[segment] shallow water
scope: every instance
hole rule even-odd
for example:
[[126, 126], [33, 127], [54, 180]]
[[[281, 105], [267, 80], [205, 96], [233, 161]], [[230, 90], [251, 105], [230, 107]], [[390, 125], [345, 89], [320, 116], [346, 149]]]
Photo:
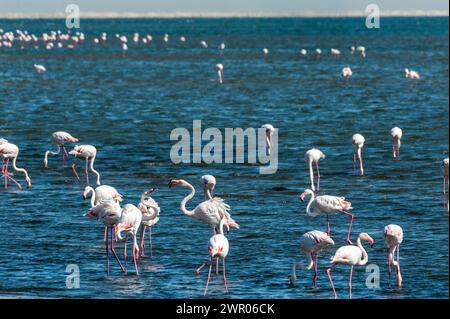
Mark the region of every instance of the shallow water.
[[[232, 206], [232, 215], [242, 227], [228, 235], [231, 247], [227, 267], [230, 293], [225, 296], [220, 280], [214, 278], [210, 288], [210, 297], [241, 298], [332, 298], [332, 293], [325, 272], [332, 250], [321, 254], [317, 290], [311, 290], [312, 272], [299, 269], [297, 288], [288, 287], [288, 279], [293, 259], [306, 261], [298, 249], [299, 236], [312, 229], [325, 230], [325, 217], [309, 218], [298, 196], [309, 183], [304, 154], [310, 147], [319, 147], [327, 156], [321, 163], [321, 193], [344, 196], [352, 202], [356, 216], [352, 237], [365, 230], [375, 239], [374, 249], [368, 249], [369, 263], [380, 266], [380, 289], [367, 289], [365, 268], [359, 266], [354, 274], [354, 298], [448, 298], [449, 285], [448, 216], [442, 205], [440, 160], [448, 156], [448, 99], [449, 95], [448, 18], [385, 18], [379, 30], [366, 30], [363, 19], [170, 19], [82, 20], [82, 30], [90, 39], [104, 31], [109, 34], [138, 32], [153, 34], [154, 42], [146, 48], [133, 48], [123, 55], [118, 44], [93, 47], [91, 40], [74, 50], [0, 49], [0, 136], [20, 146], [18, 165], [28, 169], [34, 185], [28, 191], [0, 190], [1, 205], [0, 222], [4, 239], [0, 243], [0, 297], [202, 298], [206, 272], [197, 277], [192, 273], [207, 256], [207, 243], [212, 231], [208, 227], [181, 214], [178, 205], [187, 190], [165, 187], [171, 178], [184, 178], [200, 190], [199, 177], [208, 173], [217, 176], [216, 194]], [[43, 154], [50, 146], [50, 134], [58, 129], [70, 132], [84, 143], [95, 145], [99, 151], [96, 167], [102, 173], [102, 182], [116, 187], [125, 197], [125, 203], [137, 204], [141, 192], [153, 186], [160, 189], [154, 196], [162, 208], [161, 219], [153, 231], [154, 258], [144, 258], [140, 266], [141, 276], [123, 275], [112, 261], [112, 275], [106, 277], [102, 225], [83, 216], [89, 204], [80, 198], [85, 184], [76, 182], [68, 166], [62, 171], [58, 157], [51, 157], [48, 170], [42, 167]], [[279, 169], [275, 175], [259, 176], [257, 165], [241, 164], [171, 164], [169, 132], [178, 126], [192, 130], [192, 120], [202, 120], [203, 127], [258, 127], [268, 122], [279, 128]], [[401, 260], [404, 288], [400, 291], [388, 288], [386, 258], [382, 238], [383, 227], [390, 223], [401, 224], [406, 237], [401, 247]], [[36, 33], [65, 28], [62, 20], [1, 20], [0, 25], [5, 31], [23, 29]], [[351, 137], [356, 131], [367, 137], [364, 152], [366, 176], [359, 177], [353, 173]], [[392, 160], [389, 130], [399, 125], [404, 131], [401, 161]], [[344, 245], [348, 221], [344, 216], [332, 215], [332, 234], [337, 247]], [[339, 265], [332, 275], [340, 297], [347, 297], [348, 269]], [[66, 289], [66, 271], [68, 263], [80, 266], [81, 289]], [[404, 67], [418, 70], [423, 78], [414, 85], [402, 76]], [[324, 55], [319, 60], [313, 57], [299, 58], [298, 51], [305, 47], [311, 54], [316, 47], [322, 48]], [[348, 55], [350, 45], [364, 45], [367, 49], [367, 58]], [[215, 63], [224, 63], [225, 83], [218, 86], [215, 76]], [[348, 65], [355, 73], [348, 83], [339, 78], [341, 68]], [[33, 71], [33, 63], [43, 63], [49, 71], [41, 77]], [[343, 57], [331, 58], [327, 50], [332, 47], [342, 49]], [[222, 56], [216, 48], [222, 41], [228, 46]], [[168, 45], [161, 44], [165, 32], [171, 35]], [[208, 49], [198, 48], [202, 39], [211, 44]], [[261, 55], [263, 46], [271, 51], [266, 59]], [[202, 195], [198, 193], [189, 207], [201, 201]], [[182, 34], [188, 38], [185, 45], [177, 40]]]

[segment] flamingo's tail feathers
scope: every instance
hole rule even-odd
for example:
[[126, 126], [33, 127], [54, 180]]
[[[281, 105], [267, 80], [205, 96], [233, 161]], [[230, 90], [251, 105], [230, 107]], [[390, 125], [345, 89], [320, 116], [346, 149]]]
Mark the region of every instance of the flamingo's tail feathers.
[[228, 226], [238, 229], [239, 229], [239, 225], [232, 219], [230, 217], [227, 222]]

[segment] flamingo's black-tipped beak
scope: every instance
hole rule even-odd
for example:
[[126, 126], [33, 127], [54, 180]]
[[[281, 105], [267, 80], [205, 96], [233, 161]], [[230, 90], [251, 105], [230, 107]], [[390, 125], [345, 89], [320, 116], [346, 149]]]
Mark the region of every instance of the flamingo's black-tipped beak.
[[170, 189], [172, 186], [172, 181], [169, 181], [168, 186]]
[[83, 200], [86, 200], [86, 196], [82, 195]]

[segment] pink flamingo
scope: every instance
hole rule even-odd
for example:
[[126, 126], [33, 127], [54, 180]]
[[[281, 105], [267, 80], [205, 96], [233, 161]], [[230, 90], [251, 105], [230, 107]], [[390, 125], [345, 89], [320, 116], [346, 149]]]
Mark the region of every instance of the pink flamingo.
[[[109, 248], [113, 255], [117, 261], [122, 271], [126, 272], [120, 261], [114, 248], [114, 238], [113, 231], [116, 227], [120, 220], [122, 211], [119, 205], [112, 201], [105, 201], [91, 208], [85, 215], [85, 216], [96, 219], [103, 223], [106, 228], [106, 237], [105, 245], [107, 264], [107, 274], [109, 275]], [[110, 244], [110, 249], [108, 246], [109, 239], [107, 230], [110, 229], [110, 235], [111, 239]]]
[[153, 198], [148, 195], [156, 191], [156, 188], [152, 188], [142, 194], [140, 202], [138, 206], [142, 213], [142, 220], [140, 236], [140, 258], [144, 257], [144, 250], [145, 246], [144, 242], [145, 238], [145, 231], [148, 226], [149, 232], [149, 237], [150, 257], [152, 257], [152, 228], [159, 220], [160, 208], [158, 204]]
[[354, 159], [353, 157], [354, 168], [356, 171], [356, 162], [357, 158], [359, 160], [360, 168], [360, 176], [364, 175], [364, 171], [362, 157], [362, 149], [364, 145], [365, 141], [365, 138], [360, 134], [354, 134], [352, 138], [352, 143], [354, 147]]
[[307, 188], [300, 196], [300, 200], [303, 202], [306, 196], [309, 195], [311, 196], [310, 200], [306, 208], [306, 211], [309, 216], [314, 217], [320, 214], [326, 214], [327, 218], [327, 235], [330, 236], [330, 219], [329, 215], [336, 212], [340, 212], [349, 216], [350, 216], [350, 220], [347, 237], [347, 243], [352, 244], [350, 236], [352, 225], [354, 218], [356, 217], [352, 214], [345, 211], [352, 209], [350, 202], [346, 201], [344, 197], [339, 197], [327, 195], [318, 196], [316, 197], [313, 191]]
[[17, 145], [10, 143], [4, 139], [0, 139], [0, 154], [3, 159], [2, 174], [4, 178], [5, 184], [5, 189], [9, 188], [8, 187], [8, 180], [9, 180], [16, 184], [21, 191], [22, 187], [21, 184], [14, 179], [10, 176], [8, 171], [9, 161], [12, 160], [13, 169], [16, 171], [21, 172], [25, 175], [25, 179], [28, 188], [31, 187], [31, 180], [29, 177], [28, 173], [24, 168], [20, 168], [16, 166], [16, 161], [19, 153], [19, 149]]
[[218, 81], [221, 85], [223, 82], [223, 68], [224, 70], [223, 64], [218, 64], [216, 65], [218, 77]]
[[[384, 240], [388, 251], [387, 256], [388, 254], [388, 261], [389, 283], [390, 286], [391, 282], [391, 266], [396, 267], [397, 281], [397, 285], [400, 289], [402, 285], [402, 278], [400, 270], [399, 258], [399, 249], [400, 245], [403, 241], [403, 230], [399, 225], [391, 224], [384, 227]], [[394, 255], [397, 250], [397, 260], [394, 260]]]
[[393, 152], [393, 158], [399, 158], [400, 156], [400, 150], [402, 134], [402, 129], [399, 128], [399, 127], [395, 127], [391, 129], [391, 135], [393, 142], [393, 148], [392, 146]]
[[[309, 263], [306, 269], [310, 270], [313, 266], [314, 268], [313, 288], [315, 288], [317, 279], [318, 271], [318, 256], [319, 252], [330, 247], [334, 245], [333, 239], [324, 232], [315, 230], [304, 233], [300, 239], [300, 249], [309, 259]], [[291, 285], [295, 286], [296, 282], [296, 268], [297, 264], [293, 263], [292, 273], [290, 277], [290, 281]]]
[[266, 155], [269, 156], [270, 156], [272, 147], [272, 137], [275, 131], [275, 128], [270, 124], [265, 124], [261, 127], [265, 129], [266, 139]]
[[307, 161], [309, 168], [311, 187], [311, 188], [314, 192], [316, 189], [314, 185], [314, 177], [313, 167], [312, 165], [314, 161], [316, 167], [317, 173], [317, 191], [319, 191], [320, 185], [320, 172], [318, 163], [320, 159], [324, 159], [325, 158], [325, 154], [321, 151], [317, 149], [313, 148], [313, 149], [308, 150], [305, 155], [305, 160]]
[[122, 196], [114, 187], [107, 185], [102, 185], [95, 188], [95, 189], [90, 186], [86, 186], [83, 193], [83, 200], [86, 200], [89, 194], [91, 194], [91, 198], [90, 202], [91, 208], [98, 204], [105, 201], [114, 201], [118, 203], [123, 200]]
[[326, 272], [333, 290], [334, 298], [337, 299], [337, 295], [333, 283], [331, 275], [331, 271], [339, 264], [346, 265], [350, 265], [349, 290], [349, 294], [350, 300], [352, 297], [352, 281], [353, 267], [356, 265], [362, 266], [368, 263], [368, 256], [366, 251], [362, 245], [361, 240], [368, 241], [372, 248], [374, 241], [367, 233], [361, 233], [357, 239], [357, 246], [349, 245], [341, 247], [337, 250], [334, 256], [330, 259], [332, 264], [331, 268], [327, 269]]
[[90, 158], [90, 163], [90, 167], [91, 171], [95, 173], [97, 177], [97, 181], [96, 184], [100, 186], [100, 176], [99, 172], [94, 169], [94, 162], [96, 157], [97, 151], [95, 147], [91, 145], [84, 145], [78, 146], [78, 145], [74, 147], [74, 149], [69, 152], [70, 155], [74, 155], [77, 158], [71, 167], [77, 179], [80, 180], [79, 176], [76, 171], [75, 167], [79, 157], [84, 158], [85, 158], [86, 163], [85, 168], [85, 172], [87, 184], [89, 186], [88, 164]]
[[209, 253], [209, 260], [201, 265], [195, 272], [196, 275], [198, 275], [203, 267], [209, 262], [209, 271], [204, 293], [205, 297], [206, 296], [211, 275], [212, 267], [212, 259], [214, 258], [219, 259], [217, 258], [222, 258], [222, 265], [223, 279], [225, 288], [225, 292], [228, 293], [225, 264], [225, 258], [227, 257], [229, 250], [229, 243], [227, 239], [224, 235], [223, 229], [224, 225], [229, 222], [224, 218], [220, 222], [219, 233], [212, 236], [210, 239], [208, 247]]
[[64, 166], [65, 161], [69, 156], [66, 149], [64, 145], [67, 143], [78, 142], [78, 139], [74, 137], [68, 133], [63, 131], [57, 131], [59, 132], [54, 132], [52, 135], [52, 144], [55, 145], [56, 149], [55, 151], [51, 151], [49, 150], [45, 152], [44, 163], [44, 165], [47, 169], [48, 163], [48, 156], [49, 154], [54, 155], [56, 155], [60, 153], [60, 152], [62, 148], [62, 159], [61, 166]]

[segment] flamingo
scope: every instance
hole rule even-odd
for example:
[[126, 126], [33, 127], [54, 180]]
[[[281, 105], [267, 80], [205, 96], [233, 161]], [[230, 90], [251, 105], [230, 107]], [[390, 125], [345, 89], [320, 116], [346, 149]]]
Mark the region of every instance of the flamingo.
[[267, 56], [269, 52], [270, 51], [266, 48], [262, 48], [264, 49], [262, 50], [264, 55]]
[[218, 76], [218, 80], [222, 85], [223, 81], [223, 64], [217, 64], [216, 67]]
[[45, 168], [47, 168], [48, 164], [48, 156], [49, 154], [54, 155], [58, 155], [62, 148], [62, 162], [61, 166], [64, 166], [64, 162], [69, 156], [66, 149], [64, 145], [68, 143], [78, 142], [78, 139], [74, 137], [70, 134], [66, 132], [62, 131], [59, 131], [52, 133], [52, 144], [55, 145], [56, 149], [55, 151], [51, 151], [49, 150], [45, 152], [44, 163]]
[[[350, 236], [352, 225], [354, 218], [355, 218], [353, 214], [346, 212], [352, 209], [350, 202], [346, 201], [344, 197], [339, 197], [327, 195], [318, 196], [316, 197], [313, 191], [307, 188], [300, 196], [300, 200], [303, 202], [306, 196], [309, 195], [311, 196], [310, 200], [307, 205], [306, 210], [308, 216], [314, 217], [320, 214], [326, 214], [327, 218], [327, 235], [330, 236], [330, 217], [329, 215], [336, 212], [340, 212], [346, 215], [350, 216], [350, 220], [347, 237], [347, 243], [352, 244], [350, 240]], [[311, 211], [311, 207], [313, 208]]]
[[[305, 268], [309, 270], [314, 266], [314, 270], [313, 287], [316, 288], [316, 283], [318, 272], [318, 256], [319, 252], [330, 247], [334, 245], [333, 239], [324, 232], [315, 230], [304, 233], [300, 239], [300, 249], [309, 259], [309, 265]], [[291, 285], [295, 286], [296, 280], [296, 263], [293, 263], [292, 273], [290, 277], [290, 281]]]
[[140, 202], [138, 206], [142, 213], [142, 219], [140, 237], [140, 257], [144, 257], [144, 250], [145, 246], [144, 243], [146, 226], [149, 230], [149, 239], [150, 253], [150, 257], [152, 257], [152, 228], [159, 220], [160, 207], [156, 201], [152, 197], [148, 196], [157, 189], [153, 188], [142, 194]]
[[319, 160], [326, 157], [324, 153], [321, 151], [317, 149], [313, 148], [313, 149], [308, 150], [305, 155], [305, 159], [307, 162], [309, 167], [311, 186], [311, 188], [314, 192], [316, 189], [314, 183], [314, 176], [312, 163], [314, 162], [316, 167], [317, 173], [317, 191], [319, 190], [320, 186], [320, 172], [318, 164]]
[[227, 257], [229, 250], [229, 244], [228, 240], [224, 235], [223, 228], [228, 222], [226, 218], [223, 218], [220, 222], [219, 229], [219, 233], [212, 236], [210, 239], [208, 247], [209, 253], [209, 260], [201, 265], [195, 272], [196, 275], [198, 275], [203, 267], [209, 262], [209, 271], [204, 293], [205, 297], [206, 296], [211, 275], [212, 267], [212, 259], [215, 258], [217, 259], [222, 258], [222, 267], [223, 279], [225, 288], [225, 292], [228, 293], [227, 281], [226, 277], [225, 258]]
[[356, 50], [364, 59], [366, 56], [366, 48], [363, 46], [358, 46], [356, 49]]
[[349, 67], [344, 67], [341, 72], [341, 77], [344, 77], [342, 78], [347, 79], [351, 77], [353, 73], [352, 72], [351, 68]]
[[398, 127], [395, 127], [391, 129], [391, 136], [393, 140], [393, 158], [399, 158], [400, 156], [400, 150], [402, 134], [402, 129]]
[[266, 139], [266, 154], [268, 157], [271, 153], [272, 144], [271, 144], [273, 133], [275, 132], [275, 128], [270, 124], [265, 124], [261, 126], [265, 129]]
[[[449, 158], [445, 158], [442, 162], [441, 164], [443, 172], [443, 191], [442, 191], [444, 198], [444, 204], [445, 206], [446, 197], [445, 199], [446, 192], [448, 196], [449, 178]], [[447, 212], [449, 209], [449, 201], [447, 197]]]
[[404, 69], [405, 73], [405, 77], [412, 80], [419, 80], [420, 78], [420, 76], [418, 72], [413, 70], [411, 70], [407, 68]]
[[208, 48], [208, 43], [207, 45], [206, 41], [201, 41], [200, 44], [203, 48]]
[[[124, 252], [124, 261], [125, 271], [126, 273], [127, 250], [127, 246], [128, 236], [131, 235], [133, 236], [133, 240], [132, 253], [136, 274], [139, 275], [139, 272], [137, 264], [137, 257], [139, 252], [139, 248], [137, 244], [137, 233], [141, 224], [142, 220], [142, 213], [140, 209], [134, 205], [130, 204], [126, 204], [122, 209], [119, 205], [115, 206], [120, 210], [120, 218], [116, 228], [117, 238], [118, 236], [118, 241], [125, 241]], [[120, 233], [125, 230], [126, 232], [126, 236], [124, 239]]]
[[205, 200], [209, 200], [213, 199], [212, 193], [214, 189], [216, 184], [216, 180], [214, 176], [210, 175], [203, 175], [201, 178], [202, 183], [205, 197]]
[[215, 197], [209, 200], [206, 200], [202, 202], [192, 210], [187, 210], [186, 207], [187, 202], [193, 198], [195, 194], [195, 190], [193, 186], [184, 180], [174, 180], [169, 181], [169, 187], [178, 186], [191, 189], [191, 193], [182, 200], [180, 204], [180, 209], [183, 214], [187, 216], [201, 221], [206, 224], [212, 228], [214, 232], [219, 227], [221, 219], [225, 218], [227, 222], [226, 225], [228, 231], [231, 226], [239, 230], [239, 226], [232, 218], [228, 211], [230, 208], [221, 198]]
[[222, 51], [224, 50], [226, 46], [225, 47], [225, 43], [221, 43], [219, 46], [219, 50]]
[[305, 49], [301, 49], [300, 51], [300, 55], [303, 57], [305, 57], [307, 54], [307, 50]]
[[180, 39], [181, 42], [186, 42], [186, 38], [183, 36], [181, 36]]
[[34, 68], [35, 70], [38, 74], [42, 74], [46, 72], [47, 71], [45, 67], [45, 66], [38, 64], [34, 64]]
[[[400, 289], [402, 285], [402, 278], [400, 270], [399, 257], [399, 247], [403, 240], [403, 230], [399, 225], [391, 224], [384, 227], [384, 241], [387, 248], [388, 262], [389, 282], [389, 286], [391, 282], [391, 268], [392, 266], [396, 268], [397, 278], [397, 285]], [[397, 250], [397, 260], [394, 260], [394, 255]]]
[[322, 50], [320, 48], [316, 48], [315, 53], [316, 57], [320, 57], [322, 53]]
[[13, 169], [18, 172], [22, 172], [25, 176], [25, 180], [27, 185], [27, 188], [31, 187], [31, 180], [27, 171], [23, 168], [16, 167], [16, 163], [19, 152], [19, 149], [17, 145], [10, 143], [4, 139], [0, 139], [0, 154], [3, 159], [2, 174], [4, 178], [5, 184], [5, 189], [9, 188], [8, 187], [8, 180], [9, 180], [16, 184], [21, 191], [22, 187], [21, 184], [14, 179], [10, 176], [8, 171], [9, 161], [12, 160]]
[[341, 55], [341, 54], [340, 50], [333, 48], [331, 48], [330, 53], [331, 51], [331, 55], [336, 57]]
[[352, 56], [355, 52], [355, 48], [356, 47], [352, 46], [350, 48], [350, 53]]
[[361, 152], [365, 142], [365, 138], [360, 134], [354, 134], [352, 138], [352, 143], [354, 147], [354, 157], [353, 161], [354, 165], [354, 169], [356, 169], [356, 159], [358, 159], [360, 164], [360, 175], [364, 175], [363, 163], [362, 158]]
[[330, 261], [333, 265], [328, 269], [326, 271], [327, 274], [334, 293], [334, 298], [337, 299], [337, 295], [333, 283], [331, 275], [331, 271], [339, 264], [346, 265], [350, 265], [349, 290], [349, 294], [350, 300], [352, 297], [352, 281], [353, 267], [356, 265], [362, 266], [368, 263], [368, 256], [366, 251], [362, 245], [361, 240], [368, 241], [372, 248], [374, 241], [367, 233], [360, 233], [358, 237], [356, 246], [354, 245], [349, 245], [343, 246], [338, 249], [333, 257], [331, 257]]
[[[126, 272], [120, 261], [114, 248], [114, 240], [113, 231], [116, 227], [120, 220], [122, 211], [119, 205], [112, 201], [105, 201], [91, 208], [85, 215], [87, 217], [93, 218], [98, 220], [103, 223], [106, 228], [106, 236], [105, 245], [107, 264], [107, 274], [109, 275], [110, 270], [109, 263], [109, 250], [110, 250], [118, 263], [122, 271]], [[108, 237], [108, 229], [110, 229], [110, 237], [111, 235], [110, 247], [108, 247], [109, 238]]]
[[91, 145], [76, 145], [73, 150], [69, 152], [70, 155], [74, 155], [77, 158], [71, 167], [77, 179], [80, 180], [80, 179], [75, 167], [79, 157], [84, 158], [86, 163], [85, 168], [85, 172], [87, 184], [89, 186], [88, 164], [90, 158], [90, 170], [96, 174], [97, 180], [96, 182], [97, 186], [101, 185], [100, 180], [100, 176], [99, 172], [94, 169], [94, 162], [96, 158], [97, 152], [96, 148]]
[[91, 208], [98, 204], [105, 201], [114, 201], [119, 204], [123, 199], [122, 195], [113, 187], [108, 185], [100, 185], [94, 189], [90, 186], [86, 186], [83, 193], [83, 200], [86, 200], [88, 195], [91, 194], [91, 198], [90, 202]]

